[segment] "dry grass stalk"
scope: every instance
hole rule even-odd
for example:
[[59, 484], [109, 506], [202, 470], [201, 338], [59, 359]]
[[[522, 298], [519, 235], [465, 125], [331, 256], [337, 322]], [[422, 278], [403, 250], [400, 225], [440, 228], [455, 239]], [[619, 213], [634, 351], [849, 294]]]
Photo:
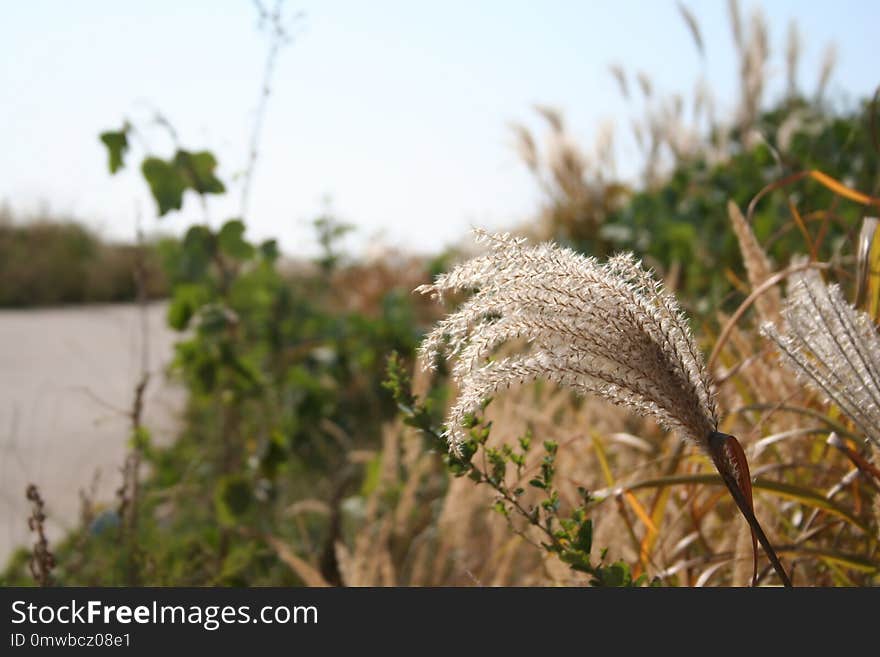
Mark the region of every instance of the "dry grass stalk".
[[[738, 242], [750, 285], [753, 291], [767, 280], [774, 272], [767, 256], [739, 208], [733, 201], [729, 201], [727, 206], [728, 214]], [[774, 287], [756, 299], [755, 306], [760, 318], [764, 321], [771, 321], [777, 318], [781, 308], [781, 295], [778, 288]]]
[[699, 25], [693, 13], [682, 3], [678, 1], [677, 5], [680, 13], [687, 26], [696, 47], [701, 57], [705, 56], [704, 44]]
[[330, 586], [317, 569], [306, 561], [295, 554], [286, 543], [278, 538], [271, 535], [265, 535], [264, 538], [266, 542], [276, 553], [279, 559], [294, 571], [300, 578], [306, 586], [313, 587], [326, 587]]
[[515, 143], [515, 149], [520, 157], [532, 173], [537, 173], [539, 166], [539, 162], [538, 149], [532, 133], [524, 126], [520, 124], [512, 124], [511, 128], [514, 133]]
[[624, 69], [620, 64], [611, 64], [609, 67], [610, 72], [617, 82], [620, 92], [624, 99], [630, 99], [628, 83]]
[[538, 106], [537, 110], [550, 127], [541, 152], [531, 131], [519, 123], [512, 126], [515, 148], [539, 185], [546, 199], [537, 228], [533, 225], [523, 227], [523, 231], [544, 239], [565, 237], [576, 240], [596, 240], [601, 226], [607, 215], [626, 197], [627, 189], [617, 179], [613, 124], [605, 121], [599, 125], [592, 150], [581, 148], [568, 131], [561, 113], [552, 108]]
[[637, 74], [637, 80], [643, 95], [646, 99], [651, 97], [653, 93], [653, 86], [650, 78], [645, 72], [639, 71]]
[[740, 51], [743, 46], [743, 35], [741, 15], [739, 10], [739, 6], [737, 0], [728, 0], [728, 9], [734, 43]]

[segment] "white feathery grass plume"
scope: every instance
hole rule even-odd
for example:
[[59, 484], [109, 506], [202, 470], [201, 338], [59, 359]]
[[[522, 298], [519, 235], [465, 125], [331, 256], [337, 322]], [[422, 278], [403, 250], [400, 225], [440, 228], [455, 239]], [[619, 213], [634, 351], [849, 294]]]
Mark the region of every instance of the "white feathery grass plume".
[[[420, 345], [421, 363], [432, 369], [444, 353], [453, 361], [452, 375], [461, 390], [447, 417], [446, 437], [452, 450], [459, 454], [466, 436], [463, 425], [469, 415], [478, 411], [486, 399], [514, 383], [548, 379], [584, 394], [593, 394], [656, 420], [662, 425], [701, 447], [710, 457], [752, 531], [754, 554], [753, 582], [757, 582], [757, 541], [761, 544], [784, 585], [792, 584], [755, 516], [747, 461], [737, 438], [718, 432], [718, 418], [710, 376], [678, 303], [630, 253], [619, 254], [604, 263], [550, 243], [528, 246], [523, 238], [477, 231], [477, 240], [488, 243], [488, 253], [465, 262], [416, 290], [441, 299], [446, 292], [475, 291], [458, 310], [439, 322]], [[499, 346], [525, 339], [531, 348], [493, 361], [491, 357]]]
[[[457, 451], [466, 435], [462, 425], [468, 415], [477, 411], [485, 399], [511, 384], [547, 378], [583, 394], [593, 394], [658, 420], [661, 424], [704, 448], [718, 424], [712, 387], [700, 353], [693, 340], [688, 324], [676, 301], [631, 254], [617, 255], [604, 264], [554, 244], [526, 245], [525, 239], [476, 231], [478, 241], [489, 243], [489, 253], [470, 260], [416, 290], [441, 298], [447, 291], [477, 290], [455, 313], [439, 322], [420, 347], [421, 361], [430, 368], [445, 351], [454, 362], [452, 374], [461, 391], [448, 416], [447, 430], [450, 447]], [[530, 350], [493, 361], [489, 359], [497, 347], [522, 338], [530, 343]]]
[[764, 323], [760, 332], [775, 343], [785, 364], [794, 371], [799, 380], [825, 395], [827, 400], [837, 405], [875, 446], [880, 447], [880, 338], [870, 316], [857, 310], [845, 301], [838, 285], [826, 285], [817, 271], [810, 269], [793, 280], [783, 312], [784, 326], [781, 332], [771, 323]]

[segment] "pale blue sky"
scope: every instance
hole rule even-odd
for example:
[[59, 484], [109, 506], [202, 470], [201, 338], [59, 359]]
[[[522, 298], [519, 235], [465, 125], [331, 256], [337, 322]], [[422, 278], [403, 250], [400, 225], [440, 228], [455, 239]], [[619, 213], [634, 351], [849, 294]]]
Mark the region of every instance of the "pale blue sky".
[[[459, 238], [470, 225], [505, 226], [526, 219], [538, 205], [539, 193], [512, 148], [508, 124], [517, 120], [535, 126], [534, 102], [562, 108], [575, 135], [590, 143], [600, 120], [613, 120], [624, 134], [635, 108], [622, 100], [607, 66], [618, 61], [630, 72], [645, 71], [660, 90], [688, 92], [703, 71], [726, 107], [735, 97], [735, 63], [725, 1], [687, 1], [702, 27], [708, 57], [701, 62], [674, 2], [639, 0], [560, 2], [394, 2], [288, 1], [288, 9], [304, 11], [296, 42], [282, 53], [266, 120], [262, 155], [254, 184], [249, 225], [254, 238], [278, 237], [288, 253], [311, 251], [308, 223], [330, 195], [337, 214], [360, 227], [358, 244], [379, 233], [389, 243], [428, 252]], [[247, 0], [122, 2], [106, 0], [4, 2], [0, 15], [0, 199], [25, 212], [45, 203], [54, 211], [74, 214], [114, 237], [130, 238], [137, 207], [142, 208], [148, 227], [156, 225], [153, 206], [135, 173], [110, 179], [97, 133], [130, 118], [143, 121], [155, 106], [173, 121], [186, 147], [211, 149], [219, 156], [224, 181], [242, 167], [263, 66], [266, 42], [257, 31], [254, 8]], [[771, 88], [777, 94], [784, 78], [784, 40], [790, 18], [797, 18], [805, 43], [800, 76], [806, 90], [814, 87], [824, 46], [833, 40], [838, 46], [838, 64], [831, 87], [832, 96], [850, 99], [871, 94], [880, 80], [874, 27], [880, 23], [880, 2], [768, 0], [761, 5], [769, 20], [776, 75]], [[237, 214], [238, 194], [233, 182], [229, 202], [211, 202], [213, 221]], [[164, 218], [161, 223], [176, 231], [199, 218], [197, 204], [190, 201], [190, 211]], [[159, 132], [148, 137], [158, 155], [170, 154]], [[625, 148], [619, 155], [622, 170], [631, 169], [636, 156]], [[747, 16], [756, 3], [741, 2]]]

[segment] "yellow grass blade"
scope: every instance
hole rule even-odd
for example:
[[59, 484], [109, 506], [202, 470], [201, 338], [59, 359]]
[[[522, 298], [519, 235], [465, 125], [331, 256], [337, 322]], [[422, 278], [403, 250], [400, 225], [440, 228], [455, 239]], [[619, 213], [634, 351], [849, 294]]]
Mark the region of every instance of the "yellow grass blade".
[[[666, 487], [660, 490], [659, 495], [655, 498], [651, 516], [652, 525], [657, 529], [661, 525], [669, 496], [672, 488]], [[648, 531], [643, 539], [640, 548], [640, 556], [646, 561], [650, 558], [659, 535], [659, 531]]]
[[809, 170], [808, 175], [815, 180], [840, 196], [865, 205], [880, 205], [880, 199], [872, 197], [850, 188], [824, 173], [818, 170]]
[[614, 486], [614, 479], [607, 457], [603, 442], [595, 432], [591, 436], [593, 445], [603, 473], [607, 486]]
[[644, 507], [635, 496], [633, 493], [627, 490], [623, 492], [624, 497], [633, 509], [636, 514], [642, 522], [651, 533], [657, 533], [657, 529], [650, 516]]
[[798, 210], [790, 198], [788, 200], [788, 204], [790, 212], [807, 245], [812, 260], [818, 260], [818, 251], [817, 246], [814, 242]]
[[[814, 507], [840, 518], [866, 532], [870, 531], [869, 527], [847, 509], [828, 499], [820, 492], [776, 481], [772, 481], [758, 478], [752, 482], [753, 489], [763, 491], [797, 501], [808, 506]], [[669, 486], [691, 484], [700, 484], [718, 486], [725, 484], [719, 475], [706, 473], [702, 474], [678, 475], [651, 479], [633, 483], [615, 490], [594, 491], [593, 495], [595, 499], [600, 500], [605, 496], [627, 491], [659, 488]]]

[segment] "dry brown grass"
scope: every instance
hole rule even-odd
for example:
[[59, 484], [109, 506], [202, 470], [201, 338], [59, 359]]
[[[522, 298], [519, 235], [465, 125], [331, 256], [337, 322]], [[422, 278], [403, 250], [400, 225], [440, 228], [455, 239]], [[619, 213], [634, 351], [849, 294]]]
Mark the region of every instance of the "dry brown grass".
[[[660, 578], [666, 585], [747, 585], [751, 576], [751, 544], [746, 525], [712, 473], [711, 461], [655, 425], [596, 399], [581, 399], [546, 382], [501, 393], [486, 410], [485, 419], [492, 422], [490, 445], [512, 442], [529, 430], [539, 442], [550, 439], [559, 443], [556, 480], [564, 509], [578, 505], [580, 487], [593, 491], [594, 551], [607, 547], [609, 560], [623, 559], [637, 572]], [[757, 318], [747, 314], [732, 327], [715, 363], [724, 431], [738, 436], [746, 449], [754, 478], [756, 512], [797, 585], [867, 584], [877, 571], [877, 492], [841, 450], [825, 444], [832, 428], [850, 436], [851, 425], [813, 393], [794, 382], [776, 362], [771, 347], [756, 333]], [[448, 478], [437, 453], [429, 449], [417, 431], [398, 422], [386, 426], [381, 451], [352, 454], [353, 461], [372, 464], [378, 475], [362, 506], [347, 507], [345, 528], [334, 547], [343, 584], [353, 586], [484, 586], [585, 585], [588, 580], [539, 547], [540, 534], [523, 522], [509, 522], [489, 509], [494, 499], [492, 491], [465, 478]], [[527, 482], [539, 469], [540, 450], [533, 447], [519, 482], [508, 478], [510, 487]], [[763, 558], [761, 584], [777, 583]], [[741, 230], [742, 243], [747, 252], [760, 247]], [[751, 253], [762, 266], [771, 266], [761, 252]], [[415, 383], [422, 393], [431, 383], [424, 378]], [[317, 569], [317, 554], [310, 556], [312, 570]]]

